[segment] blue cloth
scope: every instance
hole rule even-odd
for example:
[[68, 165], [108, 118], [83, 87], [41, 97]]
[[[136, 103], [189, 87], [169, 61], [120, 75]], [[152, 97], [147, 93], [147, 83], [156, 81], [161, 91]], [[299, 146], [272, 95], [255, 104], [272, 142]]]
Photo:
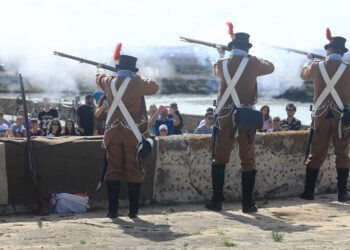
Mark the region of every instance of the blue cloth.
[[230, 56], [243, 56], [247, 57], [248, 55], [249, 54], [245, 51], [240, 49], [234, 49], [230, 52]]
[[342, 57], [340, 54], [331, 54], [327, 56], [327, 59], [331, 59], [339, 61], [342, 61], [343, 58]]
[[13, 124], [9, 121], [5, 119], [3, 119], [3, 123], [4, 123], [9, 127], [13, 126], [11, 125]]
[[131, 71], [127, 70], [119, 70], [117, 74], [117, 76], [122, 77], [134, 77], [135, 75], [135, 73]]
[[96, 103], [98, 103], [98, 102], [102, 95], [103, 97], [104, 93], [103, 91], [96, 91], [92, 93], [92, 95], [94, 98]]
[[174, 133], [174, 119], [170, 118], [168, 118], [164, 121], [163, 122], [159, 116], [156, 121], [155, 128], [155, 132], [157, 137], [158, 136], [160, 135], [159, 131], [159, 127], [163, 124], [165, 124], [167, 126], [168, 130], [168, 135], [173, 135]]

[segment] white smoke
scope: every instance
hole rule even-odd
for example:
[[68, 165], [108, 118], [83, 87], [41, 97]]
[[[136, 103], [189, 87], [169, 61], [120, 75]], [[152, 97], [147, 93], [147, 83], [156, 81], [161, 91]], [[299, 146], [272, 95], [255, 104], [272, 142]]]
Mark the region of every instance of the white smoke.
[[[333, 14], [327, 11], [327, 5], [315, 0], [306, 1], [300, 0], [281, 1], [277, 0], [254, 1], [250, 0], [224, 0], [220, 1], [208, 0], [181, 0], [165, 3], [160, 0], [135, 0], [131, 1], [107, 0], [102, 1], [82, 0], [69, 1], [37, 0], [33, 1], [17, 0], [5, 1], [0, 1], [1, 10], [0, 15], [1, 31], [0, 48], [0, 63], [10, 67], [14, 65], [26, 79], [50, 93], [68, 89], [77, 92], [77, 80], [89, 86], [94, 86], [95, 68], [53, 55], [53, 50], [111, 64], [114, 47], [117, 42], [123, 42], [122, 53], [138, 56], [140, 73], [151, 78], [173, 76], [175, 71], [163, 56], [170, 46], [182, 46], [179, 36], [185, 36], [224, 44], [228, 43], [227, 27], [223, 24], [227, 21], [232, 21], [235, 27], [235, 32], [245, 31], [251, 34], [251, 39], [254, 46], [251, 53], [275, 62], [276, 70], [274, 74], [261, 78], [261, 90], [271, 93], [279, 93], [292, 86], [297, 86], [301, 84], [299, 76], [300, 66], [303, 62], [303, 56], [259, 48], [257, 40], [287, 47], [294, 47], [305, 50], [322, 47], [325, 42], [325, 28], [329, 25], [334, 35], [348, 36], [347, 20], [349, 3], [344, 1], [338, 5], [345, 7], [337, 10], [337, 18], [333, 18]], [[215, 62], [216, 50], [194, 47], [194, 52], [203, 63], [209, 55]], [[318, 11], [309, 11], [316, 6]]]

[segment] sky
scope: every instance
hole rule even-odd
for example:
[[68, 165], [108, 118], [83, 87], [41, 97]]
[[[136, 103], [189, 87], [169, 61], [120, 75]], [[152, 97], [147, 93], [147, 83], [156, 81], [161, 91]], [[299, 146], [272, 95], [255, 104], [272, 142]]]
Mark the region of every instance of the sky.
[[[259, 45], [265, 43], [305, 50], [316, 49], [322, 49], [327, 42], [325, 35], [326, 27], [330, 28], [334, 36], [340, 35], [350, 39], [349, 18], [350, 1], [342, 0], [327, 1], [323, 0], [191, 0], [177, 0], [173, 1], [159, 0], [102, 0], [98, 1], [94, 0], [0, 0], [0, 21], [1, 25], [0, 54], [0, 59], [6, 62], [19, 61], [19, 69], [23, 72], [37, 80], [46, 80], [48, 75], [53, 82], [71, 81], [64, 80], [70, 75], [66, 60], [64, 63], [52, 55], [53, 50], [76, 54], [93, 59], [98, 59], [106, 62], [110, 61], [116, 42], [123, 42], [123, 52], [130, 52], [135, 51], [135, 47], [154, 46], [179, 46], [188, 45], [180, 41], [179, 36], [183, 36], [225, 44], [229, 41], [225, 21], [231, 21], [234, 25], [235, 32], [248, 32], [251, 36], [251, 41], [254, 45], [252, 52], [259, 56], [268, 56], [267, 49]], [[57, 77], [57, 68], [61, 68], [61, 74]]]

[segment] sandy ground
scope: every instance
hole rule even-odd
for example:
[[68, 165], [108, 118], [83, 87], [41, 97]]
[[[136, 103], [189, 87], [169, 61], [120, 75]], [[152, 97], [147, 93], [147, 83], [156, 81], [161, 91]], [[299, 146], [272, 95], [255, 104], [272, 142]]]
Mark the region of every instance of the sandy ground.
[[[117, 219], [112, 220], [105, 217], [105, 211], [93, 211], [85, 214], [75, 215], [62, 215], [56, 214], [45, 217], [27, 215], [8, 217], [0, 217], [0, 249], [134, 249], [223, 249], [227, 248], [246, 249], [350, 249], [350, 204], [335, 202], [336, 195], [321, 195], [313, 202], [305, 202], [297, 198], [268, 201], [262, 201], [258, 203], [261, 207], [258, 213], [254, 215], [242, 214], [239, 203], [225, 204], [225, 211], [219, 213], [206, 211], [201, 204], [192, 204], [169, 206], [155, 206], [143, 207], [139, 218], [132, 220], [124, 215]], [[126, 210], [121, 208], [121, 213], [126, 214]]]

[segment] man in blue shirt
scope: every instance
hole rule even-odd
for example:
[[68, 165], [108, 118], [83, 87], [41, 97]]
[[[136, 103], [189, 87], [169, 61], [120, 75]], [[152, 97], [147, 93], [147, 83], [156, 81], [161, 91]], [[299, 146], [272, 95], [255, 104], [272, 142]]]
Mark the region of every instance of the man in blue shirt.
[[174, 133], [174, 126], [178, 126], [180, 123], [179, 117], [175, 115], [174, 118], [169, 118], [169, 114], [168, 107], [166, 106], [161, 105], [156, 113], [151, 117], [150, 122], [149, 120], [150, 125], [155, 126], [156, 137], [157, 136], [159, 136], [159, 127], [163, 124], [165, 124], [167, 126], [168, 130], [168, 135], [173, 135]]

